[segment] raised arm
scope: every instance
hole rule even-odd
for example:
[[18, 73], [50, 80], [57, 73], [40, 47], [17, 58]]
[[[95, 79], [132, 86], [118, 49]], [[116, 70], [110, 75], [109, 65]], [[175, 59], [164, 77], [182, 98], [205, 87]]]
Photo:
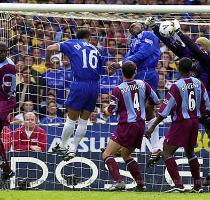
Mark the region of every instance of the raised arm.
[[146, 59], [153, 54], [153, 53], [156, 49], [158, 47], [154, 44], [155, 42], [151, 37], [143, 36], [140, 40], [141, 45], [139, 46], [137, 51], [135, 51], [137, 52], [131, 55], [128, 55], [123, 61], [123, 63], [129, 60], [130, 61], [135, 62], [133, 63], [138, 63], [140, 59], [141, 60], [145, 60]]
[[[175, 19], [174, 22], [174, 30], [175, 30], [177, 34], [185, 44], [192, 52], [194, 56], [194, 58], [198, 60], [200, 62], [205, 64], [209, 64], [210, 60], [210, 56], [207, 53], [200, 49], [200, 47], [188, 36], [181, 31], [181, 28], [178, 20]], [[207, 68], [206, 66], [207, 70], [210, 70]]]
[[54, 43], [56, 44], [50, 45], [48, 46], [46, 50], [46, 62], [50, 62], [50, 60], [51, 56], [59, 51], [59, 47], [58, 43]]
[[210, 62], [210, 56], [199, 48], [200, 47], [196, 44], [195, 43], [194, 41], [182, 32], [181, 31], [177, 33], [178, 35], [187, 46], [193, 53], [194, 57], [200, 62]]
[[187, 54], [190, 54], [190, 50], [186, 47], [182, 46], [181, 42], [180, 42], [173, 37], [167, 38], [163, 37], [160, 33], [159, 30], [159, 26], [160, 25], [156, 24], [156, 19], [153, 17], [148, 17], [145, 21], [145, 25], [148, 25], [146, 26], [151, 27], [155, 35], [170, 49], [174, 54], [180, 58], [185, 57], [186, 57]]

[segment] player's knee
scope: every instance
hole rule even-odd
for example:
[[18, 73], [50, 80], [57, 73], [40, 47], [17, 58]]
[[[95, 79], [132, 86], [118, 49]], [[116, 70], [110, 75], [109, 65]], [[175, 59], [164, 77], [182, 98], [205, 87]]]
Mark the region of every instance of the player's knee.
[[102, 159], [105, 160], [106, 160], [107, 156], [108, 157], [112, 155], [105, 150], [102, 154]]
[[126, 151], [123, 151], [122, 149], [121, 154], [121, 155], [124, 161], [126, 162], [126, 161], [131, 159], [132, 157], [131, 158], [131, 153]]
[[125, 162], [131, 159], [132, 158], [131, 155], [122, 155], [122, 157]]

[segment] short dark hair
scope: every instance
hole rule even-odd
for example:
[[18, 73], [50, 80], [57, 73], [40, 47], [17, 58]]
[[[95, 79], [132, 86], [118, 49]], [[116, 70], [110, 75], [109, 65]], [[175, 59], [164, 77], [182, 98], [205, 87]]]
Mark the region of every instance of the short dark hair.
[[87, 29], [82, 29], [78, 30], [78, 31], [76, 35], [77, 39], [87, 39], [91, 36], [91, 32]]
[[1, 42], [0, 40], [0, 50], [5, 51], [7, 51], [7, 46], [5, 42]]
[[136, 64], [135, 63], [131, 61], [129, 61], [125, 62], [122, 66], [122, 72], [124, 76], [124, 77], [129, 79], [132, 78], [133, 74], [134, 75], [137, 68]]
[[180, 73], [189, 73], [192, 69], [192, 60], [190, 58], [184, 57], [181, 59], [180, 58], [179, 65], [179, 69]]

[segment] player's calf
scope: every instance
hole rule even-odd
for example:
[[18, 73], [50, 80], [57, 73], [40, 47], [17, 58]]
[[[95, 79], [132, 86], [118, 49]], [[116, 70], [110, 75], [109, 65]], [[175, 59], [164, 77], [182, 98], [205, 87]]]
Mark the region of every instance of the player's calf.
[[[118, 151], [113, 155], [116, 157], [121, 157], [121, 153], [120, 150]], [[100, 151], [101, 149], [101, 153], [102, 153], [107, 149], [105, 148], [101, 148]]]

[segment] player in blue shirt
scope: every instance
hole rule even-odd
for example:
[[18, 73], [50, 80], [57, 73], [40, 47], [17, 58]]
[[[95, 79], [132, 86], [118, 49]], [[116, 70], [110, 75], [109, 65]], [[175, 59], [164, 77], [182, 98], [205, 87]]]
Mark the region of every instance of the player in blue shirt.
[[[145, 80], [152, 88], [155, 92], [157, 90], [158, 86], [159, 77], [156, 68], [158, 64], [158, 62], [160, 58], [160, 42], [158, 38], [155, 34], [150, 31], [143, 31], [144, 28], [142, 24], [138, 23], [134, 23], [130, 26], [129, 30], [132, 36], [132, 38], [129, 50], [122, 61], [122, 63], [125, 63], [126, 61], [130, 61], [134, 62], [137, 66], [137, 74], [135, 77], [135, 79]], [[117, 63], [112, 63], [113, 68], [119, 68], [121, 64], [121, 62]]]
[[[47, 47], [46, 61], [49, 66], [50, 57], [53, 52], [57, 52], [59, 51], [67, 55], [71, 62], [71, 69], [73, 73], [74, 77], [74, 81], [71, 85], [70, 89], [70, 93], [66, 101], [66, 106], [68, 110], [68, 116], [64, 126], [61, 138], [61, 143], [54, 148], [53, 147], [53, 151], [63, 154], [63, 159], [67, 161], [75, 156], [76, 151], [79, 143], [84, 136], [86, 132], [87, 128], [87, 121], [90, 115], [94, 110], [98, 96], [99, 92], [99, 82], [100, 74], [104, 74], [103, 61], [99, 52], [96, 47], [89, 43], [89, 41], [91, 34], [89, 30], [85, 29], [82, 29], [77, 32], [77, 39], [68, 40], [63, 42], [54, 44]], [[78, 119], [78, 124], [77, 128], [75, 132], [73, 143], [67, 152], [67, 145], [69, 138], [73, 135], [75, 128], [76, 122]]]
[[[134, 79], [144, 80], [151, 86], [154, 91], [157, 91], [159, 79], [158, 71], [156, 69], [158, 62], [160, 58], [160, 41], [156, 35], [150, 31], [144, 31], [143, 25], [139, 23], [134, 23], [130, 26], [129, 30], [132, 36], [132, 39], [129, 50], [122, 61], [123, 64], [127, 61], [133, 61], [137, 66], [137, 73]], [[150, 138], [152, 149], [151, 159], [153, 163], [153, 157], [159, 157], [160, 153], [159, 132], [157, 127], [154, 134], [153, 134], [151, 140]], [[147, 114], [146, 118], [148, 122], [147, 125], [149, 128], [155, 119], [154, 112], [154, 105], [147, 105], [146, 114]], [[120, 63], [114, 63], [110, 65], [115, 69], [120, 67]]]

